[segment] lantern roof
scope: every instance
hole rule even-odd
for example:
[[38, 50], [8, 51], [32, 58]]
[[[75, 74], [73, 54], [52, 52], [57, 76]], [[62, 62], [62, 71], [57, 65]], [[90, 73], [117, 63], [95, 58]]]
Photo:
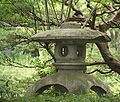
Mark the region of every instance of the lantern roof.
[[61, 27], [58, 29], [53, 30], [49, 30], [42, 32], [39, 33], [34, 35], [34, 36], [31, 37], [31, 40], [41, 42], [50, 42], [63, 41], [67, 41], [65, 40], [72, 41], [76, 41], [80, 42], [83, 41], [81, 42], [92, 43], [103, 42], [107, 42], [111, 41], [110, 37], [106, 34], [99, 31], [87, 29], [80, 29], [80, 24], [76, 23], [71, 22], [73, 23], [67, 22], [69, 23], [63, 23]]

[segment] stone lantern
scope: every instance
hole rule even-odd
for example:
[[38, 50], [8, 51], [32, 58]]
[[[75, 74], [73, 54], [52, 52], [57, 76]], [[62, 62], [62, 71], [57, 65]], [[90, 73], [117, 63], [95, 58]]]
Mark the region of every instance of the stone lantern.
[[85, 62], [86, 52], [86, 43], [92, 43], [105, 42], [109, 42], [110, 40], [110, 38], [105, 34], [101, 32], [93, 30], [84, 29], [80, 29], [80, 25], [78, 23], [72, 22], [67, 22], [63, 24], [62, 25], [59, 29], [54, 30], [50, 30], [39, 33], [31, 37], [31, 40], [39, 42], [51, 42], [55, 43], [55, 53], [54, 55], [56, 59], [56, 61], [54, 64], [54, 65], [58, 71], [58, 72], [54, 74], [43, 78], [34, 83], [27, 91], [25, 95], [25, 96], [29, 96], [31, 94], [36, 93], [40, 94], [45, 90], [50, 88], [48, 87], [54, 86], [55, 88], [55, 92], [57, 93], [61, 92], [62, 93], [70, 92], [74, 94], [83, 94], [87, 93], [91, 90], [95, 91], [98, 95], [102, 95], [108, 92], [108, 93], [112, 93], [111, 92], [107, 85], [106, 86], [103, 82], [96, 78], [90, 75], [84, 73], [84, 72], [89, 64]]

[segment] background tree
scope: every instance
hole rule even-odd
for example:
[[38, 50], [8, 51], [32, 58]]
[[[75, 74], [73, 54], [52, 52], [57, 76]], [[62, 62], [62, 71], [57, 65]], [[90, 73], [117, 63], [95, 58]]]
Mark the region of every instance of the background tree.
[[[87, 28], [95, 30], [98, 30], [105, 33], [111, 28], [120, 28], [120, 2], [117, 0], [1, 0], [0, 7], [0, 9], [2, 9], [0, 13], [0, 19], [1, 27], [4, 27], [4, 23], [6, 23], [13, 27], [19, 27], [17, 26], [28, 28], [28, 30], [30, 30], [35, 31], [31, 34], [36, 34], [37, 32], [51, 29], [55, 29], [55, 28], [60, 26], [63, 22], [70, 21], [75, 21], [81, 24], [81, 28]], [[111, 70], [109, 72], [114, 71], [120, 74], [120, 62], [119, 60], [114, 58], [110, 52], [109, 49], [108, 43], [99, 43], [95, 44], [97, 45], [105, 62], [97, 62], [91, 63], [91, 65], [96, 64], [105, 64], [105, 63], [109, 66]], [[29, 39], [31, 35], [15, 34], [14, 35], [13, 33], [8, 35], [8, 37], [4, 38], [1, 39], [1, 43], [2, 45], [1, 49], [3, 49], [7, 46], [10, 45], [14, 46], [21, 43], [26, 42], [28, 43], [31, 42]], [[51, 44], [41, 43], [39, 44], [48, 51], [54, 60], [55, 62], [55, 58], [50, 48], [51, 48]], [[3, 43], [3, 42], [7, 42], [8, 43]], [[101, 72], [98, 70], [97, 70], [97, 71]]]

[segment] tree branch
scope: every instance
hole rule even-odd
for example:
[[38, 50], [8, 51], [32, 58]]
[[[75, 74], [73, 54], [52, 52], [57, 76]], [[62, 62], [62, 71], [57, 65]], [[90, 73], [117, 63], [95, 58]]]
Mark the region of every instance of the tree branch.
[[115, 0], [111, 0], [115, 2], [113, 3], [120, 4], [120, 1]]
[[[106, 32], [112, 25], [113, 27], [117, 25], [113, 24], [116, 23], [119, 21], [120, 21], [120, 11], [118, 11], [113, 17], [112, 19], [105, 23], [103, 21], [100, 25], [99, 23], [99, 31], [104, 32]], [[113, 23], [113, 22], [114, 22], [115, 23]]]
[[59, 21], [57, 15], [53, 2], [53, 0], [50, 0], [51, 2], [50, 6], [51, 4], [55, 15], [55, 17], [58, 23], [59, 23]]
[[[34, 29], [36, 35], [37, 33], [37, 23], [35, 15], [33, 15], [34, 19]], [[33, 7], [33, 14], [35, 14], [34, 5]]]
[[[72, 3], [71, 6], [72, 10], [76, 12], [78, 14], [82, 16], [84, 16], [82, 12], [74, 7]], [[65, 2], [65, 5], [67, 6], [71, 5], [69, 3]]]
[[46, 16], [47, 20], [46, 21], [48, 25], [48, 28], [46, 29], [50, 30], [50, 29], [49, 16], [48, 9], [47, 0], [45, 0], [45, 4]]
[[105, 11], [101, 13], [97, 13], [96, 16], [103, 15], [107, 13], [108, 14], [113, 13], [119, 9], [114, 9], [116, 10], [109, 11]]
[[71, 0], [69, 6], [70, 6], [69, 9], [67, 19], [68, 20], [70, 16], [72, 5], [73, 0]]
[[95, 44], [97, 45], [102, 55], [102, 56], [107, 64], [112, 70], [116, 72], [120, 75], [120, 61], [116, 59], [114, 59], [109, 50], [108, 44], [106, 43], [99, 43]]
[[102, 71], [98, 69], [93, 70], [95, 71], [89, 72], [84, 72], [87, 74], [91, 74], [95, 72], [100, 72], [98, 73], [105, 74], [113, 72], [112, 71], [112, 70], [105, 72]]
[[45, 45], [44, 45], [40, 43], [39, 43], [42, 47], [46, 49], [51, 56], [56, 63], [56, 59], [53, 53], [50, 49], [49, 47], [49, 43], [45, 43]]
[[61, 20], [61, 24], [63, 21], [63, 16], [64, 10], [65, 0], [62, 0], [62, 4], [61, 13], [61, 19], [60, 17]]
[[88, 5], [86, 6], [92, 10], [93, 8], [90, 4], [90, 0], [86, 0], [87, 4]]
[[[9, 60], [11, 59], [7, 57], [6, 63], [4, 63], [0, 62], [0, 65], [7, 66], [11, 66], [21, 68], [35, 68], [40, 66], [30, 66], [24, 65], [20, 63]], [[12, 65], [12, 63], [13, 63], [13, 64]]]
[[[85, 27], [88, 22], [90, 22], [90, 18], [94, 15], [95, 12], [96, 14], [97, 5], [98, 7], [98, 1], [97, 4], [95, 6], [92, 10], [90, 14], [89, 15], [89, 16], [84, 23], [82, 29]], [[94, 20], [93, 24], [95, 22]], [[96, 18], [96, 17], [95, 16], [95, 18]]]
[[56, 63], [56, 59], [53, 53], [48, 46], [48, 44], [45, 48], [52, 57]]
[[[42, 19], [42, 13], [40, 8], [38, 0], [37, 1], [37, 3], [39, 11], [40, 18]], [[43, 26], [44, 31], [46, 31], [45, 26]], [[41, 23], [44, 24], [44, 21], [42, 20]]]
[[87, 63], [90, 65], [87, 66], [97, 65], [104, 64], [108, 64], [106, 62], [96, 61], [95, 62], [91, 62]]

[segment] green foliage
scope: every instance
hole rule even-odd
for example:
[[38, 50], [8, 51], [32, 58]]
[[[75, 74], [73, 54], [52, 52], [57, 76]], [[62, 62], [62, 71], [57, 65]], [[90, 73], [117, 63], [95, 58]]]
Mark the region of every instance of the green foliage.
[[120, 98], [119, 95], [113, 96], [112, 97], [108, 95], [103, 96], [105, 97], [100, 97], [97, 95], [93, 93], [89, 93], [91, 94], [81, 95], [67, 94], [63, 96], [58, 96], [44, 95], [40, 95], [36, 97], [35, 97], [32, 95], [29, 97], [24, 98], [26, 97], [20, 97], [19, 95], [16, 97], [12, 98], [9, 100], [7, 101], [14, 102], [119, 102]]
[[[1, 1], [4, 2], [0, 4], [0, 8], [4, 8], [0, 13], [1, 16], [0, 17], [1, 21], [3, 21], [7, 23], [9, 23], [15, 26], [25, 25], [26, 23], [30, 24], [34, 21], [31, 21], [33, 20], [26, 18], [30, 16], [25, 17], [23, 13], [27, 11], [27, 10], [30, 11], [31, 9], [30, 3], [26, 1], [26, 3], [24, 0], [20, 1], [22, 0], [7, 0], [7, 2], [6, 2], [3, 0]], [[19, 7], [19, 11], [18, 9]]]
[[38, 74], [40, 77], [41, 78], [52, 74], [56, 72], [56, 70], [55, 66], [52, 65], [52, 62], [50, 62], [46, 59], [42, 59], [41, 61], [41, 58], [37, 57], [33, 59], [33, 64], [39, 68], [36, 68], [36, 70]]
[[[1, 65], [0, 66], [0, 102], [6, 102], [13, 98], [18, 97], [16, 96], [20, 96], [22, 97], [28, 88], [30, 86], [34, 83], [33, 82], [37, 80], [35, 76], [36, 71], [34, 69], [26, 68], [23, 67], [22, 69], [17, 67], [11, 66], [6, 66], [8, 65], [7, 60], [4, 59], [0, 59], [1, 63], [2, 62], [4, 61], [5, 66]], [[21, 53], [22, 48], [21, 50], [19, 47], [16, 47], [13, 52], [13, 55], [12, 56], [8, 56], [11, 58], [11, 61], [14, 54], [15, 58], [14, 56], [14, 61], [17, 62], [21, 63], [25, 65], [30, 64], [29, 57], [31, 56], [26, 56], [22, 54]], [[2, 58], [2, 56], [0, 56], [0, 58]], [[1, 51], [0, 54], [1, 55]]]
[[[17, 43], [25, 40], [35, 33], [34, 29], [35, 25], [35, 21], [36, 19], [36, 23], [37, 31], [43, 30], [43, 24], [42, 26], [43, 21], [46, 25], [45, 5], [44, 0], [37, 0], [35, 3], [35, 0], [0, 0], [1, 4], [0, 5], [1, 12], [0, 13], [0, 60], [1, 63], [3, 61], [6, 66], [0, 66], [0, 101], [5, 102], [9, 101], [10, 102], [44, 102], [48, 101], [57, 102], [119, 102], [120, 98], [119, 94], [120, 90], [120, 79], [119, 75], [113, 72], [109, 74], [103, 75], [102, 75], [97, 72], [93, 74], [96, 77], [100, 79], [106, 83], [111, 89], [115, 96], [111, 96], [113, 97], [107, 95], [103, 97], [98, 97], [95, 93], [91, 93], [86, 95], [81, 95], [77, 96], [72, 94], [68, 94], [64, 96], [55, 97], [54, 93], [54, 89], [45, 91], [46, 94], [38, 96], [37, 98], [33, 96], [26, 98], [22, 97], [29, 86], [35, 81], [39, 79], [38, 77], [44, 77], [52, 74], [56, 72], [56, 68], [52, 65], [53, 61], [49, 61], [49, 59], [51, 59], [50, 55], [44, 50], [42, 50], [43, 54], [43, 56], [41, 57], [31, 58], [29, 54], [23, 55], [23, 50], [26, 49], [31, 49], [31, 51], [34, 47], [38, 47], [40, 46], [36, 43], [31, 43], [26, 45], [22, 44], [16, 46]], [[3, 59], [3, 54], [5, 50], [2, 50], [10, 46], [15, 46], [14, 50], [12, 52], [12, 56], [8, 56], [13, 60], [19, 62], [24, 65], [32, 65], [36, 66], [35, 70], [33, 69], [27, 69], [25, 68], [21, 69], [13, 67], [8, 67], [7, 59]], [[48, 0], [48, 5], [50, 21], [51, 23], [62, 22], [60, 21], [61, 13], [61, 3], [56, 0], [53, 0], [53, 4], [55, 8], [51, 7], [52, 3]], [[103, 61], [103, 58], [102, 58], [100, 53], [96, 47], [95, 44], [92, 51], [90, 50], [91, 46], [92, 45], [87, 45], [88, 50], [87, 51], [87, 57], [86, 61], [88, 62], [99, 61]], [[111, 5], [112, 3], [115, 8], [119, 8], [120, 6], [116, 5], [112, 2], [114, 0], [88, 0], [93, 8], [96, 4], [96, 2], [100, 2], [99, 8], [101, 9], [97, 10], [97, 13], [101, 13], [105, 11], [109, 11], [103, 6]], [[86, 9], [86, 0], [73, 0], [75, 1], [73, 2], [78, 1], [78, 2], [74, 7], [81, 10], [85, 16], [86, 16], [90, 15], [91, 9]], [[120, 54], [115, 50], [117, 42], [113, 39], [112, 43], [109, 44], [111, 52], [115, 58], [120, 58]], [[105, 65], [100, 65], [98, 66], [94, 66], [88, 67], [87, 71], [91, 71], [95, 69], [99, 69], [103, 71], [106, 71], [111, 70]], [[102, 22], [101, 17], [102, 17], [105, 21], [110, 19], [112, 15], [112, 13], [110, 14], [105, 14], [102, 16], [96, 18], [96, 24], [100, 24]], [[63, 18], [67, 18], [68, 9], [66, 5], [64, 8]], [[18, 26], [21, 26], [20, 29], [15, 28]], [[71, 16], [76, 12], [72, 11]], [[58, 17], [58, 21], [57, 21], [56, 16]], [[56, 11], [56, 15], [54, 11], [54, 9]], [[50, 27], [53, 29], [56, 27]], [[52, 95], [49, 94], [52, 92]], [[119, 30], [116, 31], [119, 32]]]
[[101, 3], [102, 5], [107, 6], [111, 4], [113, 2], [110, 0], [91, 0], [89, 1]]
[[[100, 72], [96, 72], [92, 74], [91, 74], [100, 79], [104, 82], [109, 86], [113, 93], [114, 94], [119, 94], [120, 90], [120, 83], [119, 79], [120, 81], [120, 77], [117, 73], [111, 72], [113, 73], [104, 74], [98, 73]], [[91, 62], [100, 61], [104, 61], [100, 53], [100, 52], [95, 44], [93, 45], [93, 49], [91, 52], [91, 44], [88, 44], [87, 47], [87, 55], [86, 62]], [[96, 69], [98, 69], [104, 72], [106, 72], [110, 70], [110, 68], [106, 65], [97, 65], [93, 66], [88, 66], [87, 68], [87, 72], [90, 72]], [[114, 55], [114, 58], [119, 59], [120, 57], [120, 53], [119, 55], [115, 48], [111, 47], [113, 48], [110, 48], [111, 54]], [[115, 45], [115, 43], [111, 43], [113, 42], [109, 43], [110, 47], [112, 45]]]
[[6, 102], [5, 100], [7, 100], [11, 100], [11, 99], [16, 97], [19, 96], [23, 96], [23, 95], [28, 88], [33, 82], [33, 79], [28, 78], [24, 79], [19, 79], [15, 77], [10, 76], [12, 77], [4, 76], [1, 75], [0, 78], [1, 76], [0, 81], [0, 101], [1, 102], [1, 99], [2, 100], [4, 100], [4, 101], [2, 101], [3, 102], [5, 101], [5, 102]]

